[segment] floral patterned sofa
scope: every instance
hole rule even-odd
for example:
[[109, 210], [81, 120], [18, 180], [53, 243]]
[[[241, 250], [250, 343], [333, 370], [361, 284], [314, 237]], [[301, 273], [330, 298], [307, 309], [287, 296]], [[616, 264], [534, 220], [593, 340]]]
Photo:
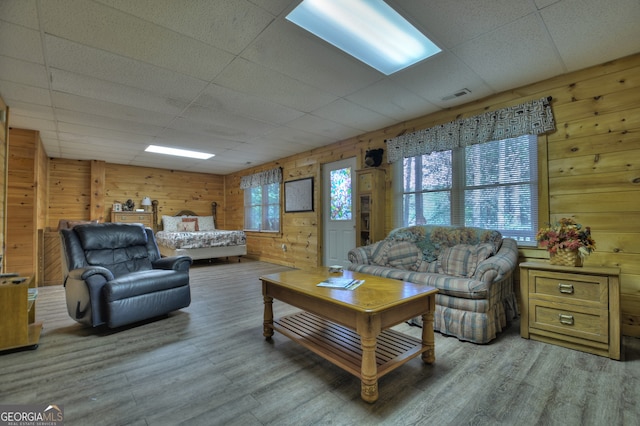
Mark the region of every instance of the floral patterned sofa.
[[518, 314], [517, 300], [514, 292], [513, 275], [518, 259], [517, 241], [502, 237], [499, 231], [468, 227], [453, 227], [426, 225], [400, 228], [393, 231], [382, 241], [350, 250], [347, 257], [351, 263], [347, 269], [368, 274], [429, 285], [437, 288], [434, 329], [444, 334], [454, 336], [461, 340], [477, 343], [487, 343], [494, 339]]

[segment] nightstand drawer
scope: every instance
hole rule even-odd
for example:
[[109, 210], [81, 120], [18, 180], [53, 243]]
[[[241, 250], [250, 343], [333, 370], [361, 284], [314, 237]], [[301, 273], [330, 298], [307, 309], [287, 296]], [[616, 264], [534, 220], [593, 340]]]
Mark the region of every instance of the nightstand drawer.
[[572, 303], [572, 300], [577, 303], [588, 302], [606, 306], [608, 303], [608, 281], [607, 277], [599, 276], [588, 276], [575, 274], [561, 273], [555, 273], [536, 271], [530, 271], [530, 281], [532, 284], [529, 288], [530, 297], [539, 297], [550, 300], [554, 300]]
[[111, 222], [128, 223], [140, 223], [147, 227], [153, 228], [153, 213], [149, 212], [111, 212]]
[[529, 325], [532, 333], [536, 329], [543, 330], [583, 339], [604, 343], [608, 343], [608, 328], [609, 322], [608, 311], [590, 308], [578, 308], [572, 305], [567, 305], [559, 303], [546, 303], [542, 301], [530, 301], [529, 310]]

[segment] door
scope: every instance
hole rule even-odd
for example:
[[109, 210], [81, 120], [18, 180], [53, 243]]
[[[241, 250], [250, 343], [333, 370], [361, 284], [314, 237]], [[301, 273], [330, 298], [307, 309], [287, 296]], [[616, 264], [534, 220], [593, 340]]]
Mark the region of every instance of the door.
[[345, 266], [348, 264], [347, 255], [349, 250], [355, 247], [356, 242], [355, 233], [355, 192], [356, 184], [355, 179], [356, 157], [346, 159], [322, 165], [322, 183], [323, 191], [322, 195], [323, 234], [324, 247], [323, 254], [323, 262], [324, 266], [335, 265]]

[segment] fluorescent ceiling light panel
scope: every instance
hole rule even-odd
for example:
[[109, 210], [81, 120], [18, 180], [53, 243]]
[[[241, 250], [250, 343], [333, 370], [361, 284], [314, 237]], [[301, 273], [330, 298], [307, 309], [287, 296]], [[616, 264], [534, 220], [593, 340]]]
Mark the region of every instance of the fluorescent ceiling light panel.
[[298, 25], [386, 75], [394, 73], [433, 55], [442, 50], [382, 0], [303, 0], [292, 12], [287, 15], [286, 19]]
[[153, 145], [149, 145], [144, 151], [149, 152], [178, 156], [200, 159], [208, 159], [214, 156], [214, 154], [211, 154], [199, 152], [180, 149], [159, 146]]

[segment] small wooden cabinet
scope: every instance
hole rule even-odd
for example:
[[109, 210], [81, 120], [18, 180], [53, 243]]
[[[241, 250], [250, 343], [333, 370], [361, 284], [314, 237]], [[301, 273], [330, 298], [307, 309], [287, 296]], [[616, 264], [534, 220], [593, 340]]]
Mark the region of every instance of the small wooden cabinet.
[[133, 212], [129, 211], [123, 212], [117, 212], [111, 211], [111, 222], [128, 223], [140, 223], [147, 227], [156, 230], [153, 222], [153, 212]]
[[385, 190], [385, 173], [383, 169], [370, 168], [356, 171], [357, 180], [356, 217], [356, 225], [357, 245], [360, 246], [371, 244], [385, 238], [384, 228]]
[[521, 323], [521, 337], [528, 338], [619, 360], [621, 355], [621, 315], [620, 311], [619, 268], [597, 267], [567, 267], [535, 262], [525, 262], [520, 265], [522, 308]]
[[0, 279], [0, 351], [28, 347], [37, 347], [42, 327], [42, 322], [35, 322], [35, 302], [37, 295], [37, 288], [31, 277], [9, 277]]

